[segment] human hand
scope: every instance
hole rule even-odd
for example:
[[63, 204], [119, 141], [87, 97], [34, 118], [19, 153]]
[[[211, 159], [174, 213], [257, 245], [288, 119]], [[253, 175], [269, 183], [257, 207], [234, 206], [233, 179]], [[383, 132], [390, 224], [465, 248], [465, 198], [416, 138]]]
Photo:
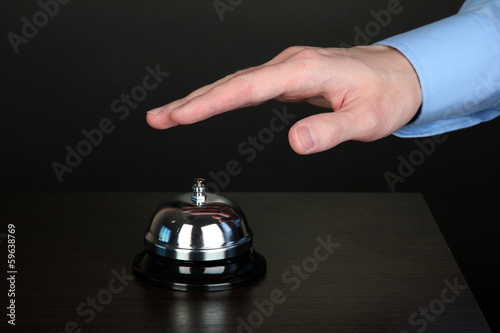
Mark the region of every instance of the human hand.
[[347, 140], [372, 141], [388, 136], [408, 123], [416, 113], [423, 101], [418, 77], [410, 62], [397, 50], [387, 46], [376, 45], [374, 46], [361, 46], [348, 49], [303, 47], [303, 46], [290, 47], [265, 64], [239, 71], [195, 91], [183, 98], [148, 112], [147, 121], [154, 128], [165, 129], [179, 125], [191, 124], [224, 112], [239, 108], [257, 105], [271, 99], [275, 99], [284, 102], [307, 102], [317, 106], [333, 109], [334, 112], [316, 114], [299, 121], [292, 126], [289, 132], [289, 141], [293, 150], [300, 154], [309, 154], [327, 150]]

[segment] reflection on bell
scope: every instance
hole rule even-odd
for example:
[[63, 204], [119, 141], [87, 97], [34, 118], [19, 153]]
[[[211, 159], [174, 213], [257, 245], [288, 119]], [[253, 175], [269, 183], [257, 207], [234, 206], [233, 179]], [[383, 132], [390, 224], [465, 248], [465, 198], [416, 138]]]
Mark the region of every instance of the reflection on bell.
[[266, 262], [264, 257], [256, 252], [252, 245], [252, 232], [240, 207], [230, 200], [218, 194], [206, 193], [203, 179], [197, 178], [193, 187], [193, 192], [177, 195], [163, 202], [157, 209], [145, 234], [146, 249], [135, 257], [133, 264], [133, 271], [136, 276], [152, 284], [183, 291], [192, 290], [213, 291], [231, 289], [254, 281], [264, 276], [266, 271]]

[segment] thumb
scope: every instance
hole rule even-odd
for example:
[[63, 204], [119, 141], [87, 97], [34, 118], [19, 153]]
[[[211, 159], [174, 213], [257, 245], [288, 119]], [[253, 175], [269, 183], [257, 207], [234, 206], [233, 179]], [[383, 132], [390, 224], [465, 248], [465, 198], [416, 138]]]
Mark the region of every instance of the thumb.
[[343, 142], [354, 138], [358, 138], [363, 126], [354, 114], [350, 112], [340, 111], [327, 113], [318, 114], [302, 119], [293, 125], [289, 132], [289, 141], [290, 145], [295, 152], [303, 155], [325, 151]]

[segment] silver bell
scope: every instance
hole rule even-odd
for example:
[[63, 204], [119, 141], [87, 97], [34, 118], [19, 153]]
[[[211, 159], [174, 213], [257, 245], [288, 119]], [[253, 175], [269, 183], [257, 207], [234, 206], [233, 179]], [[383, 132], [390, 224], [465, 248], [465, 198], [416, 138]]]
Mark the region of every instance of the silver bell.
[[158, 207], [145, 234], [146, 249], [135, 258], [133, 266], [134, 274], [150, 283], [178, 290], [200, 290], [213, 291], [230, 289], [257, 280], [265, 275], [266, 263], [264, 257], [256, 252], [253, 247], [252, 231], [249, 227], [244, 213], [237, 204], [221, 195], [205, 192], [204, 179], [197, 178], [191, 192], [178, 195], [167, 200]]

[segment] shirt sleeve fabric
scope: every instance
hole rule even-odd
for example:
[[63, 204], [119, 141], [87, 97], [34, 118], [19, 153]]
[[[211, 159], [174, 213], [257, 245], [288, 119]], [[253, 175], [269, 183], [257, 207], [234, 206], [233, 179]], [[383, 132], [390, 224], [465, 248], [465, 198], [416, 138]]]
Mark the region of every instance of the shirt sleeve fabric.
[[492, 119], [500, 115], [500, 0], [466, 0], [458, 14], [423, 27], [387, 39], [375, 44], [387, 45], [395, 48], [407, 57], [415, 69], [419, 78], [422, 91], [423, 100], [420, 113], [415, 120], [393, 134], [400, 137], [412, 137], [429, 136], [472, 126]]

